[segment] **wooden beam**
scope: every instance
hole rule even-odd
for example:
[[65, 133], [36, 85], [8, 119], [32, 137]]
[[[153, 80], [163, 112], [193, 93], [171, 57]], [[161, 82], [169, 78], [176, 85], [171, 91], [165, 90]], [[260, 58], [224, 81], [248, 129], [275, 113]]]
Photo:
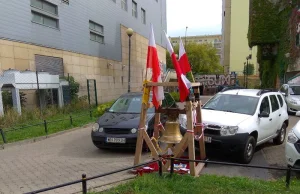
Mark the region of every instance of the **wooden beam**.
[[[191, 160], [195, 160], [195, 150], [194, 133], [193, 118], [192, 107], [192, 103], [191, 101], [187, 101], [186, 103], [186, 107], [187, 113], [186, 112], [187, 120], [187, 129], [189, 130], [188, 135], [188, 145], [189, 159]], [[196, 175], [195, 168], [195, 162], [189, 162], [190, 169], [190, 173], [193, 177], [194, 176]]]
[[200, 173], [203, 168], [204, 168], [205, 164], [203, 163], [198, 163], [198, 164], [195, 168], [195, 176], [199, 176]]
[[[145, 86], [148, 87], [157, 86], [172, 87], [178, 87], [178, 82], [148, 82], [150, 83], [146, 83]], [[202, 84], [200, 83], [191, 83], [192, 87], [199, 86]]]
[[156, 108], [155, 113], [174, 114], [172, 113], [176, 114], [186, 114], [186, 110], [185, 109], [171, 108], [161, 108], [161, 107], [157, 109]]

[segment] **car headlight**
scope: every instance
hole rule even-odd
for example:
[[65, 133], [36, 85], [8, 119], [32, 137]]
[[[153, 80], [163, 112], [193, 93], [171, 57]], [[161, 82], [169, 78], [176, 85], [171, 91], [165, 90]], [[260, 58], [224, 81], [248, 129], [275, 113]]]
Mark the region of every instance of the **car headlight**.
[[137, 132], [137, 130], [138, 129], [134, 128], [132, 129], [131, 130], [132, 135], [133, 134]]
[[223, 126], [221, 129], [221, 135], [225, 136], [228, 135], [234, 135], [236, 134], [238, 130], [238, 126]]
[[104, 128], [102, 126], [100, 129], [99, 127], [99, 132], [103, 132], [104, 130]]
[[95, 132], [99, 129], [99, 125], [100, 124], [96, 123], [92, 126], [92, 131]]
[[290, 143], [294, 144], [295, 143], [298, 141], [298, 137], [292, 132], [294, 131], [292, 131], [288, 133], [287, 141]]
[[292, 104], [295, 104], [296, 106], [297, 102], [297, 101], [293, 99], [291, 99], [288, 101]]

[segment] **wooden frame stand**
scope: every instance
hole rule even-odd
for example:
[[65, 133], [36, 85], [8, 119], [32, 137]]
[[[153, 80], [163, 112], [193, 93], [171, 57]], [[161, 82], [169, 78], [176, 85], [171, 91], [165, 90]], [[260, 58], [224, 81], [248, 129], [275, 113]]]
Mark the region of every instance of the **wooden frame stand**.
[[[204, 160], [206, 157], [205, 148], [204, 137], [201, 113], [201, 105], [199, 89], [200, 83], [192, 83], [192, 87], [194, 88], [195, 100], [188, 99], [185, 103], [185, 109], [181, 110], [177, 109], [172, 111], [177, 111], [181, 114], [186, 114], [187, 118], [187, 131], [179, 143], [172, 148], [171, 147], [175, 159], [182, 156], [185, 150], [188, 148], [188, 158], [191, 160], [195, 160], [195, 137], [199, 137], [199, 141], [200, 159]], [[140, 121], [136, 146], [135, 156], [134, 161], [134, 165], [137, 165], [141, 163], [141, 157], [144, 139], [151, 152], [154, 159], [159, 159], [159, 153], [157, 147], [153, 143], [150, 138], [146, 130], [146, 120], [148, 105], [144, 101], [142, 104], [142, 108], [141, 112]], [[164, 109], [157, 109], [155, 117], [155, 124], [153, 136], [156, 139], [158, 139], [159, 133], [160, 114], [168, 110]], [[178, 82], [173, 82], [153, 83], [149, 82], [144, 84], [144, 88], [149, 91], [151, 87], [155, 86], [174, 87], [178, 86]], [[189, 162], [190, 172], [191, 176], [198, 176], [200, 172], [204, 167], [204, 163], [199, 163], [196, 166], [195, 162]], [[163, 166], [163, 171], [167, 171], [170, 166], [170, 161], [167, 161]], [[194, 118], [195, 114], [192, 112], [196, 111], [196, 118]]]

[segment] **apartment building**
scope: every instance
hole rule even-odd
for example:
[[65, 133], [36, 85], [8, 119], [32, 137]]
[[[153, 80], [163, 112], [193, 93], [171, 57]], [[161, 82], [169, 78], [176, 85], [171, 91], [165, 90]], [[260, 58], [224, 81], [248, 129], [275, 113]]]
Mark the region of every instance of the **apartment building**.
[[127, 92], [129, 55], [129, 38], [126, 32], [127, 28], [132, 28], [134, 32], [131, 38], [131, 91], [140, 90], [146, 66], [148, 39], [151, 22], [153, 26], [160, 60], [164, 64], [166, 60], [165, 44], [162, 32], [167, 29], [166, 12], [166, 0], [67, 0], [11, 0], [0, 2], [0, 74], [9, 69], [39, 71], [43, 70], [53, 74], [64, 76], [69, 75], [74, 77], [76, 81], [80, 83], [80, 95], [87, 95], [87, 80], [95, 80], [96, 85], [98, 102], [105, 102], [116, 98], [120, 95]]

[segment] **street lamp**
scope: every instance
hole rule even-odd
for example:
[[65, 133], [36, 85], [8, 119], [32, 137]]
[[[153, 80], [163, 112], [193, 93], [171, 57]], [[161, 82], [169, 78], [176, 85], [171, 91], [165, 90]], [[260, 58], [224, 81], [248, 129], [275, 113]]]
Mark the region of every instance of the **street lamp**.
[[126, 31], [127, 36], [128, 34], [129, 40], [129, 62], [128, 67], [129, 65], [128, 74], [128, 94], [130, 91], [130, 74], [131, 64], [130, 66], [131, 62], [130, 64], [131, 60], [131, 36], [132, 36], [134, 32], [132, 28], [128, 28]]
[[244, 88], [246, 85], [246, 62], [244, 62], [244, 67], [243, 71], [244, 77]]
[[246, 69], [246, 87], [248, 90], [248, 70], [249, 62], [247, 61], [251, 60], [252, 56], [250, 53], [249, 56], [246, 57], [247, 62]]

